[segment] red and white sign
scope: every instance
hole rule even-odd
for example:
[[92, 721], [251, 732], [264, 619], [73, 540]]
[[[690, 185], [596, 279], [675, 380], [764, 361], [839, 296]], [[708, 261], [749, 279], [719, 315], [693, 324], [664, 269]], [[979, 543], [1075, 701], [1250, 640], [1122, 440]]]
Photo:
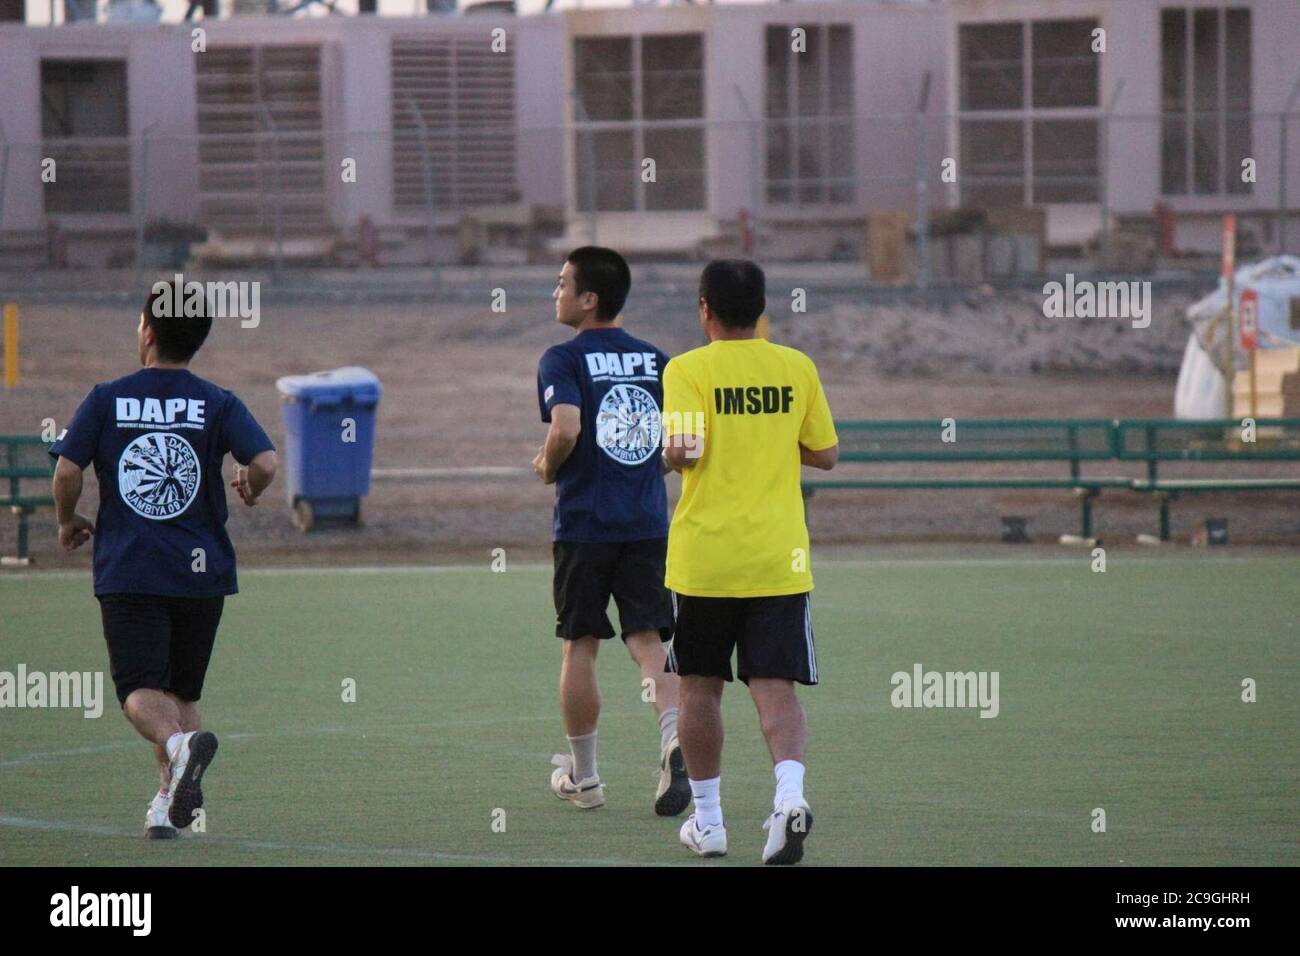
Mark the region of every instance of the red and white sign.
[[1241, 348], [1246, 351], [1255, 351], [1258, 347], [1258, 314], [1259, 304], [1257, 291], [1253, 289], [1244, 289], [1241, 293], [1238, 318], [1239, 340]]
[[1230, 278], [1235, 270], [1236, 214], [1224, 214], [1222, 228], [1222, 261], [1221, 273], [1224, 279]]

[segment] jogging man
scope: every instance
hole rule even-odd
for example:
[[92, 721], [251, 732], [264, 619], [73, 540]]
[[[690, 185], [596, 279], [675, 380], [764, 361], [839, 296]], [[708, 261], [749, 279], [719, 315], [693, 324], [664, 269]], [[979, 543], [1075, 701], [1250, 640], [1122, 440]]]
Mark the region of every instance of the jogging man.
[[710, 343], [672, 359], [665, 374], [665, 461], [683, 474], [683, 490], [670, 527], [666, 582], [675, 595], [676, 623], [668, 667], [682, 677], [679, 732], [696, 809], [680, 829], [680, 842], [702, 856], [724, 856], [728, 843], [719, 796], [723, 731], [720, 705], [724, 681], [732, 681], [731, 656], [736, 650], [738, 678], [748, 685], [775, 768], [776, 789], [762, 861], [788, 865], [799, 861], [813, 818], [803, 792], [806, 719], [793, 685], [818, 683], [810, 609], [809, 542], [800, 487], [800, 464], [830, 470], [838, 458], [838, 439], [814, 363], [802, 353], [756, 337], [756, 325], [765, 307], [765, 275], [752, 261], [712, 261], [701, 273], [698, 316]]
[[569, 341], [546, 350], [539, 364], [537, 387], [542, 421], [551, 425], [532, 466], [544, 483], [555, 483], [553, 592], [557, 616], [556, 635], [564, 640], [560, 682], [561, 707], [570, 753], [554, 755], [551, 787], [556, 796], [584, 809], [602, 806], [606, 797], [597, 770], [597, 726], [601, 702], [595, 668], [599, 643], [615, 635], [606, 613], [611, 595], [618, 606], [622, 637], [658, 713], [660, 732], [660, 773], [654, 806], [656, 814], [672, 817], [684, 810], [691, 797], [677, 736], [678, 678], [666, 672], [664, 642], [672, 637], [672, 606], [663, 581], [667, 535], [666, 494], [661, 457], [662, 374], [669, 356], [615, 324], [632, 282], [627, 262], [614, 250], [589, 246], [576, 249], [566, 258], [554, 294], [557, 321], [578, 333]]
[[[94, 592], [99, 602], [113, 681], [125, 716], [141, 735], [154, 744], [162, 782], [146, 813], [146, 837], [175, 838], [203, 804], [201, 779], [217, 750], [216, 735], [202, 730], [198, 705], [226, 595], [237, 592], [235, 554], [225, 528], [227, 512], [221, 465], [228, 451], [238, 463], [231, 485], [250, 507], [273, 480], [277, 462], [271, 441], [237, 396], [191, 373], [187, 366], [211, 330], [211, 315], [176, 316], [170, 289], [153, 291], [136, 328], [140, 371], [93, 388], [50, 453], [57, 461], [53, 485], [61, 546], [72, 552], [94, 535]], [[85, 468], [93, 462], [99, 484], [99, 508], [95, 523], [77, 512]]]

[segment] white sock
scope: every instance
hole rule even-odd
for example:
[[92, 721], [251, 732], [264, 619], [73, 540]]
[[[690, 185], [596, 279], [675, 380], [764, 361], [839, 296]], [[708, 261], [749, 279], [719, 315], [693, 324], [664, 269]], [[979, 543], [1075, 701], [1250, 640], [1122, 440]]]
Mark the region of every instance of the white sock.
[[784, 804], [791, 801], [804, 801], [803, 785], [805, 772], [805, 766], [800, 762], [793, 760], [784, 760], [776, 764], [774, 768], [777, 783], [774, 799], [774, 810], [779, 811]]
[[151, 804], [154, 809], [161, 810], [167, 809], [169, 802], [167, 793], [164, 789], [160, 789], [158, 793], [154, 797]]
[[705, 780], [689, 780], [695, 804], [695, 815], [699, 829], [722, 826], [723, 822], [720, 799], [720, 776]]
[[185, 732], [177, 732], [170, 736], [165, 744], [165, 749], [168, 756], [169, 760], [174, 760], [181, 746], [181, 744], [185, 736]]
[[569, 742], [574, 763], [573, 780], [575, 784], [597, 775], [596, 766], [596, 754], [597, 732], [593, 731], [589, 734], [575, 737], [571, 736], [567, 738]]
[[658, 720], [661, 733], [661, 749], [666, 748], [677, 732], [678, 708], [673, 707], [666, 710], [660, 715]]

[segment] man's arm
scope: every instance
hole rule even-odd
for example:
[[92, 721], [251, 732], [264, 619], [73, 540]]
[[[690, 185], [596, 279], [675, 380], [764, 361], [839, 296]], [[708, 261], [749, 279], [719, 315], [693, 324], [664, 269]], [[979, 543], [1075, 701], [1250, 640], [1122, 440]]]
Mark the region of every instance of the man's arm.
[[807, 466], [829, 471], [834, 468], [838, 460], [839, 451], [837, 443], [829, 447], [815, 452], [800, 443], [800, 454], [801, 464]]
[[278, 458], [274, 450], [265, 450], [254, 456], [246, 467], [236, 463], [235, 478], [230, 483], [231, 487], [235, 488], [243, 502], [250, 507], [255, 506], [260, 496], [273, 481], [278, 467]]
[[545, 442], [533, 461], [534, 472], [547, 484], [554, 483], [560, 468], [576, 447], [581, 430], [581, 412], [578, 406], [565, 403], [560, 403], [553, 406], [550, 413], [551, 420]]
[[57, 463], [53, 480], [53, 496], [55, 500], [60, 544], [67, 551], [72, 551], [84, 544], [94, 532], [94, 524], [87, 518], [75, 511], [83, 488], [83, 469], [70, 459], [60, 456]]
[[668, 468], [674, 471], [681, 471], [685, 468], [693, 467], [702, 457], [704, 450], [704, 437], [700, 435], [683, 433], [668, 435], [665, 439], [663, 459]]

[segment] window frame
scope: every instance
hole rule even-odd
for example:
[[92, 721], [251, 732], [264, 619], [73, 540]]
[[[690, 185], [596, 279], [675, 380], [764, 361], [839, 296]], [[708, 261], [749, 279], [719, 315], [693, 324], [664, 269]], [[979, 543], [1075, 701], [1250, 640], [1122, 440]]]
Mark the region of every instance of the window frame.
[[[1189, 200], [1249, 198], [1255, 194], [1255, 184], [1240, 181], [1240, 163], [1231, 164], [1227, 127], [1237, 123], [1245, 125], [1245, 157], [1253, 151], [1254, 127], [1252, 108], [1254, 100], [1253, 68], [1255, 53], [1253, 8], [1247, 5], [1209, 7], [1176, 2], [1159, 6], [1160, 75], [1162, 84], [1160, 108], [1160, 197]], [[1207, 110], [1197, 107], [1196, 56], [1196, 19], [1198, 14], [1213, 15], [1215, 25], [1215, 69], [1214, 84], [1215, 108]], [[1228, 14], [1245, 15], [1248, 55], [1243, 70], [1247, 83], [1245, 109], [1237, 110], [1229, 103], [1228, 58]], [[1167, 109], [1163, 86], [1166, 68], [1165, 18], [1167, 14], [1181, 15], [1182, 49], [1181, 93], [1178, 109]], [[1212, 189], [1201, 189], [1197, 158], [1198, 129], [1213, 122], [1214, 130]], [[1171, 189], [1166, 179], [1167, 159], [1166, 132], [1178, 123], [1182, 157], [1181, 187]]]
[[[74, 191], [64, 190], [63, 199], [54, 201], [49, 184], [40, 189], [44, 215], [61, 217], [96, 216], [119, 217], [132, 214], [136, 208], [134, 154], [130, 125], [130, 71], [128, 57], [48, 53], [39, 57], [37, 64], [37, 92], [41, 131], [42, 155], [57, 160], [56, 170], [66, 179], [69, 165], [74, 171], [79, 165], [90, 166], [94, 171], [117, 170], [122, 192], [109, 194], [116, 204], [105, 208], [101, 184], [81, 179]], [[96, 68], [109, 67], [120, 76], [120, 132], [53, 134], [46, 132], [47, 67], [63, 69], [58, 81], [63, 100], [59, 106], [66, 109], [69, 102], [69, 71], [78, 66]], [[57, 179], [53, 189], [58, 189], [60, 183]]]
[[[778, 212], [823, 211], [858, 204], [859, 194], [856, 155], [857, 124], [854, 61], [855, 30], [853, 21], [777, 22], [765, 22], [762, 36], [764, 86], [762, 152], [762, 201], [765, 207]], [[806, 116], [800, 106], [798, 57], [790, 48], [790, 34], [794, 28], [803, 28], [811, 35], [815, 29], [822, 52], [817, 67], [818, 112]], [[774, 115], [768, 95], [768, 42], [773, 33], [780, 33], [784, 50], [784, 113]], [[838, 30], [846, 37], [849, 60], [847, 84], [847, 108], [836, 112], [831, 63], [832, 33]], [[781, 130], [785, 130], [788, 175], [774, 178], [771, 159], [773, 135]], [[834, 137], [836, 127], [845, 130], [849, 142], [853, 145], [844, 175], [836, 175]], [[813, 141], [823, 167], [820, 175], [805, 175], [803, 168], [805, 138]], [[816, 191], [817, 198], [804, 200], [804, 191], [810, 188]], [[784, 191], [785, 196], [774, 198], [773, 189]], [[846, 189], [848, 195], [836, 196], [835, 190]]]
[[[586, 215], [628, 213], [700, 213], [709, 209], [707, 90], [707, 37], [704, 31], [682, 30], [635, 33], [577, 35], [572, 38], [571, 61], [574, 114], [572, 120], [572, 200], [575, 213]], [[698, 72], [699, 116], [645, 119], [645, 92], [644, 41], [667, 37], [689, 37], [699, 43], [699, 67], [686, 72]], [[578, 69], [578, 45], [585, 41], [626, 39], [630, 44], [631, 101], [628, 119], [588, 119], [577, 110], [582, 102], [582, 85]], [[694, 172], [699, 182], [699, 204], [677, 208], [654, 208], [647, 203], [647, 185], [665, 185], [659, 177], [661, 166], [659, 159], [646, 153], [646, 133], [657, 130], [671, 131], [686, 130], [698, 131], [700, 146], [698, 171], [684, 170], [688, 175]], [[599, 179], [603, 169], [593, 151], [592, 187], [584, 186], [583, 175], [587, 170], [584, 151], [594, 148], [595, 137], [601, 133], [630, 133], [631, 138], [632, 203], [630, 207], [606, 207], [601, 205]], [[639, 173], [644, 158], [655, 159], [656, 183], [646, 184]], [[588, 205], [587, 188], [594, 189]]]
[[[1035, 69], [1034, 28], [1045, 24], [1078, 23], [1090, 38], [1093, 30], [1103, 27], [1101, 16], [1084, 14], [1047, 17], [960, 21], [956, 23], [958, 60], [956, 70], [958, 112], [955, 118], [963, 172], [959, 179], [960, 202], [964, 205], [991, 205], [985, 202], [971, 201], [968, 191], [971, 187], [1014, 188], [1018, 184], [994, 182], [986, 184], [966, 173], [966, 124], [985, 121], [1016, 122], [1021, 126], [1021, 155], [1019, 180], [1020, 204], [1025, 207], [1040, 205], [1097, 205], [1104, 193], [1102, 161], [1103, 121], [1101, 61], [1096, 53], [1096, 97], [1092, 105], [1048, 106], [1035, 103]], [[1000, 108], [969, 108], [965, 106], [968, 77], [962, 54], [964, 49], [962, 31], [967, 28], [1011, 25], [1019, 27], [1021, 45], [1019, 106]], [[1053, 184], [1036, 185], [1035, 128], [1056, 121], [1090, 121], [1096, 125], [1096, 143], [1092, 175], [1052, 176]], [[1036, 193], [1060, 188], [1061, 181], [1069, 185], [1078, 182], [1091, 193], [1085, 198], [1058, 200], [1041, 200]]]

